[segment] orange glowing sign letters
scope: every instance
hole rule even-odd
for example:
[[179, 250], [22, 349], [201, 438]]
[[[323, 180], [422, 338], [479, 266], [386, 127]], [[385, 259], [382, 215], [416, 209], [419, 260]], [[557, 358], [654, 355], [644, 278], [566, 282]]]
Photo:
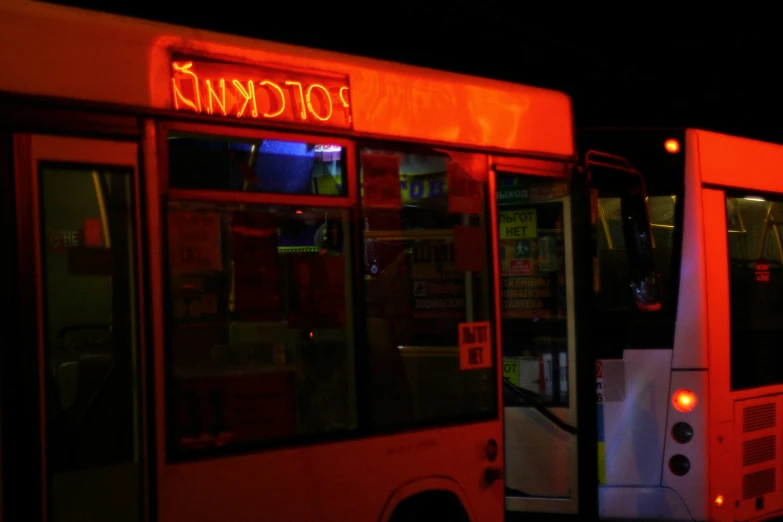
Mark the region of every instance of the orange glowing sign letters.
[[347, 128], [351, 128], [350, 92], [346, 76], [329, 75], [324, 73], [304, 73], [271, 68], [184, 59], [176, 59], [171, 64], [172, 101], [174, 110], [229, 117], [269, 120]]

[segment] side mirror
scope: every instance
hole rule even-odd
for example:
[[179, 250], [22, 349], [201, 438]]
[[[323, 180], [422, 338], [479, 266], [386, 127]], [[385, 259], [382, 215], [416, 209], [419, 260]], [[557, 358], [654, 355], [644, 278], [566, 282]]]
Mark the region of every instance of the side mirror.
[[653, 312], [661, 309], [662, 295], [662, 287], [659, 274], [655, 270], [653, 254], [652, 233], [647, 202], [647, 196], [644, 178], [623, 158], [590, 150], [586, 156], [586, 171], [591, 189], [596, 189], [602, 197], [620, 197], [623, 236], [631, 272], [631, 280], [629, 284], [636, 306], [641, 312]]

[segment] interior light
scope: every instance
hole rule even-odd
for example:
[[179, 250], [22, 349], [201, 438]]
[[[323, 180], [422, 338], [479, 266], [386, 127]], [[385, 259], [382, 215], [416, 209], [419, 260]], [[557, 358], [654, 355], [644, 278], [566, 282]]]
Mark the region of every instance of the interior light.
[[680, 151], [680, 144], [678, 140], [672, 138], [665, 140], [664, 146], [665, 150], [670, 153], [675, 154]]
[[295, 212], [296, 214], [300, 215], [304, 212], [302, 210], [298, 210], [298, 208]]
[[719, 507], [723, 505], [724, 501], [724, 499], [723, 495], [718, 495], [715, 499], [715, 505]]
[[679, 390], [674, 393], [672, 401], [676, 410], [683, 413], [692, 411], [696, 406], [697, 402], [697, 398], [695, 394], [688, 390]]
[[766, 201], [765, 199], [757, 196], [749, 196], [744, 198], [742, 198], [748, 201], [755, 201], [762, 202]]

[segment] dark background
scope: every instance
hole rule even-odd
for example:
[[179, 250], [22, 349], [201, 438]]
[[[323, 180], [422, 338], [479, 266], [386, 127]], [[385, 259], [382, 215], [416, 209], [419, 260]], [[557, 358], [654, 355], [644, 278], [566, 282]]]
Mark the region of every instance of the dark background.
[[657, 2], [612, 3], [601, 13], [578, 2], [525, 2], [518, 0], [445, 1], [261, 0], [254, 2], [225, 0], [159, 1], [55, 0], [51, 3], [82, 7], [204, 29], [349, 53], [562, 90], [573, 97], [577, 127], [604, 125], [659, 126], [691, 126], [783, 143], [782, 113], [783, 63], [779, 57], [783, 41], [779, 14], [771, 3], [765, 10], [748, 3], [709, 5]]

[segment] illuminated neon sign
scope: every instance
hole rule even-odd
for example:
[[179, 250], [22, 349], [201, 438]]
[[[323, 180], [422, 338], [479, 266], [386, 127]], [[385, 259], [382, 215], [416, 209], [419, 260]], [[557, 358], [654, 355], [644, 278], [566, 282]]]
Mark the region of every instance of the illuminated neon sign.
[[347, 128], [351, 128], [350, 92], [346, 76], [330, 75], [322, 73], [305, 73], [274, 68], [182, 59], [174, 59], [171, 64], [172, 105], [175, 110], [226, 117], [276, 121]]

